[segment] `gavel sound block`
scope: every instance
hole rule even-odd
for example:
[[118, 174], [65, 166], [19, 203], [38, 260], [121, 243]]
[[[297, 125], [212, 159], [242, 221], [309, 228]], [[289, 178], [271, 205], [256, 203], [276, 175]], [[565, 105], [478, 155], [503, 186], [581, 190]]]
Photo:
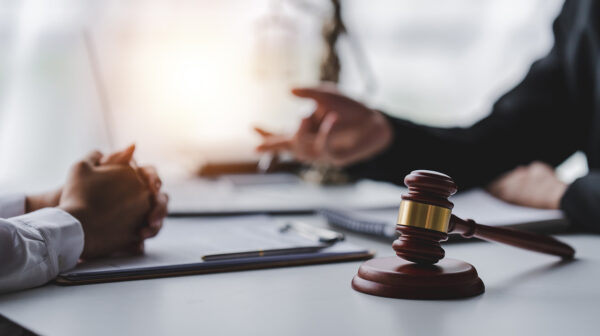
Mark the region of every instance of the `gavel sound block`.
[[444, 258], [445, 253], [439, 242], [447, 240], [449, 232], [459, 233], [468, 238], [472, 237], [509, 244], [513, 246], [543, 253], [555, 255], [566, 259], [573, 258], [575, 251], [569, 246], [551, 237], [512, 229], [486, 226], [477, 224], [472, 220], [463, 220], [451, 214], [453, 204], [447, 199], [458, 190], [454, 181], [447, 175], [432, 171], [418, 170], [411, 173], [404, 180], [408, 188], [408, 194], [402, 196], [399, 212], [397, 230], [401, 236], [392, 245], [398, 257], [388, 257], [372, 259], [362, 264], [352, 282], [354, 290], [373, 295], [396, 298], [415, 299], [448, 299], [475, 296], [484, 292], [484, 285], [475, 268], [470, 264], [456, 259]]

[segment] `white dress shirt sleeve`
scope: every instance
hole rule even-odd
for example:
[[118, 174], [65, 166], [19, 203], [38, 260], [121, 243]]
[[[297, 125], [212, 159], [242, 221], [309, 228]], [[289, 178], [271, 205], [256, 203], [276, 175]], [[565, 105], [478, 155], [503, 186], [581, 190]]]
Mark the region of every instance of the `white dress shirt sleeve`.
[[48, 208], [25, 214], [25, 196], [20, 194], [15, 196], [0, 196], [0, 293], [33, 287], [41, 285], [55, 278], [59, 273], [75, 266], [83, 250], [84, 240], [83, 230], [79, 221], [66, 212], [57, 208]]
[[25, 204], [26, 196], [23, 194], [10, 194], [6, 195], [0, 195], [0, 218], [8, 218], [17, 216], [21, 215], [25, 213]]

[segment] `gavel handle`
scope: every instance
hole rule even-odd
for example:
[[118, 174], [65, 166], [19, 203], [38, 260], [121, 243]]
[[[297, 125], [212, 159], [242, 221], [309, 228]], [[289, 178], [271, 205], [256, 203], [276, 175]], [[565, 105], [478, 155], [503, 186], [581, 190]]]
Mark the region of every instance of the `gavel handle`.
[[469, 238], [474, 237], [485, 240], [498, 242], [510, 245], [516, 247], [547, 254], [559, 256], [565, 259], [569, 259], [573, 258], [575, 251], [572, 247], [555, 239], [552, 237], [508, 228], [494, 227], [478, 224], [471, 220], [464, 220], [452, 214], [448, 232], [460, 233], [464, 237]]

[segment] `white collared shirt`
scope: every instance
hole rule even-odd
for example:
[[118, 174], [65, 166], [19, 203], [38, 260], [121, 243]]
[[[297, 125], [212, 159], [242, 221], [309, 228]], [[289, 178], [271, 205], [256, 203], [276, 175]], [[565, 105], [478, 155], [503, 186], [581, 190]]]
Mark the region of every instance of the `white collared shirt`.
[[84, 242], [84, 235], [82, 227], [78, 220], [66, 212], [57, 208], [47, 208], [25, 214], [25, 195], [0, 195], [0, 293], [23, 289], [41, 285], [55, 278], [58, 274], [75, 266], [83, 250]]

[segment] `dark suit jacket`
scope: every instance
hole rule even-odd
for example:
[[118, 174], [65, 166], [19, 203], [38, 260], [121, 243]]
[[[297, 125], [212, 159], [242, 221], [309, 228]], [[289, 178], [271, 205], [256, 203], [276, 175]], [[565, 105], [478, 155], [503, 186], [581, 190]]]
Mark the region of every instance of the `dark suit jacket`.
[[537, 160], [556, 166], [580, 149], [586, 153], [590, 172], [570, 185], [561, 202], [561, 206], [572, 223], [600, 233], [600, 1], [586, 0], [567, 0], [553, 27], [555, 42], [549, 54], [533, 64], [523, 81], [497, 101], [488, 117], [467, 128], [441, 128], [429, 127], [389, 117], [395, 131], [395, 138], [391, 146], [371, 160], [350, 167], [349, 171], [360, 176], [389, 181], [402, 185], [405, 174], [415, 169], [427, 169], [441, 171], [453, 177], [461, 189], [484, 185], [501, 174], [518, 166]]

